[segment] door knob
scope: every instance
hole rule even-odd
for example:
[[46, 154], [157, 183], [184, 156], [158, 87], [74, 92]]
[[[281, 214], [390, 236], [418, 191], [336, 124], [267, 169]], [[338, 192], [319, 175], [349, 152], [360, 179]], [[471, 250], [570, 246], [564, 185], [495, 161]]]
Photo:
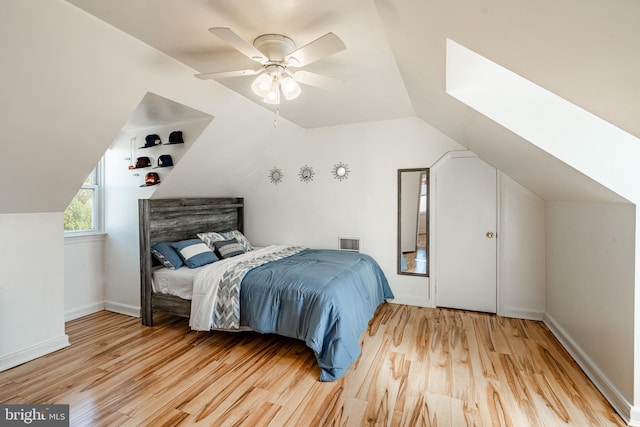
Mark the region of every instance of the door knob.
[[488, 231], [486, 234], [487, 239], [488, 238], [492, 238], [494, 237], [494, 233], [492, 231]]

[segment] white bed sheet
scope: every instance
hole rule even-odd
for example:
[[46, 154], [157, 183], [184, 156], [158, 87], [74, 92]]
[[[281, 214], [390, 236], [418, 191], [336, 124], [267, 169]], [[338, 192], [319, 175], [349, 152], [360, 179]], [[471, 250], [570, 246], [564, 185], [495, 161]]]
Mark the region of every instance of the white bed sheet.
[[[156, 267], [152, 272], [152, 288], [154, 292], [176, 296], [188, 300], [192, 300], [193, 290], [193, 280], [196, 274], [202, 269], [207, 265], [195, 268], [190, 268], [186, 266], [174, 270], [163, 267]], [[262, 249], [264, 247], [255, 247], [254, 250]]]
[[194, 268], [184, 266], [174, 270], [163, 267], [153, 270], [152, 275], [152, 281], [153, 291], [157, 293], [166, 294], [180, 297], [184, 299], [191, 300], [193, 291], [193, 281], [194, 277], [202, 267]]
[[[193, 280], [198, 271], [206, 267], [206, 265], [198, 268], [190, 268], [185, 266], [174, 270], [163, 267], [157, 267], [152, 272], [152, 287], [154, 292], [176, 296], [188, 300], [192, 300], [193, 290]], [[253, 331], [253, 329], [245, 326], [240, 326], [240, 328], [232, 329], [212, 328], [211, 330], [230, 332], [242, 332]]]

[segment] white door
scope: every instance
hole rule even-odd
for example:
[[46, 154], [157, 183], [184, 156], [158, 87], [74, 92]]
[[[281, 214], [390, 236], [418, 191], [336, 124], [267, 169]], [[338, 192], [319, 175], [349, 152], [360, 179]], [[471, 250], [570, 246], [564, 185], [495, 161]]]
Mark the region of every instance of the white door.
[[496, 169], [475, 157], [456, 157], [447, 160], [436, 168], [435, 230], [436, 234], [435, 260], [436, 266], [435, 289], [437, 306], [495, 313], [497, 305], [497, 256], [496, 233], [497, 222], [496, 215]]

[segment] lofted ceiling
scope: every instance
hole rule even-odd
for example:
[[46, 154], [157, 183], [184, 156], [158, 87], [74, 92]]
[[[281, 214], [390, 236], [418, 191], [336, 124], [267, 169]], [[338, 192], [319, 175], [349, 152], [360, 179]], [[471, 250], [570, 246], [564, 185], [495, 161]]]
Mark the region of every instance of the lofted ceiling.
[[[592, 198], [596, 200], [617, 199], [605, 189], [523, 139], [448, 95], [445, 90], [446, 38], [452, 39], [605, 120], [636, 136], [640, 135], [640, 3], [636, 0], [542, 0], [534, 2], [522, 0], [328, 0], [322, 1], [276, 0], [137, 0], [66, 0], [78, 7], [187, 65], [197, 73], [253, 68], [257, 65], [209, 32], [210, 27], [228, 27], [249, 43], [261, 34], [276, 33], [288, 36], [300, 47], [328, 32], [334, 32], [347, 45], [345, 50], [308, 65], [303, 69], [343, 80], [344, 84], [337, 90], [324, 90], [303, 85], [300, 98], [280, 104], [279, 114], [302, 127], [307, 128], [417, 116], [455, 140], [546, 199]], [[252, 76], [224, 79], [219, 82], [268, 109], [250, 89]]]
[[[324, 90], [302, 84], [302, 95], [292, 101], [283, 101], [278, 109], [280, 115], [305, 128], [413, 116], [414, 112], [376, 10], [375, 6], [370, 0], [284, 1], [262, 0], [192, 0], [188, 2], [173, 0], [149, 0], [132, 2], [125, 0], [69, 0], [75, 5], [185, 64], [198, 73], [244, 69], [255, 69], [257, 64], [208, 31], [212, 27], [228, 27], [249, 44], [261, 34], [282, 34], [292, 39], [300, 47], [329, 32], [335, 33], [347, 45], [345, 50], [310, 64], [303, 69], [338, 79], [344, 82], [339, 90]], [[218, 82], [272, 110], [250, 91], [250, 85], [255, 76], [227, 78]]]

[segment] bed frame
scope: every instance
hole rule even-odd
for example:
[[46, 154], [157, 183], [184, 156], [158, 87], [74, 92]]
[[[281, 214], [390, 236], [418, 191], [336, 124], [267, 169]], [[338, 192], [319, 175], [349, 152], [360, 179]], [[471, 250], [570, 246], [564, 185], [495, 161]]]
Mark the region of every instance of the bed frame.
[[183, 317], [189, 317], [191, 301], [174, 296], [154, 293], [152, 287], [152, 268], [161, 265], [152, 255], [150, 249], [151, 243], [163, 241], [168, 242], [178, 241], [197, 237], [197, 233], [235, 229], [244, 232], [243, 224], [244, 218], [244, 198], [179, 198], [175, 199], [138, 199], [139, 213], [140, 276], [141, 294], [141, 314], [143, 326], [153, 326], [153, 312], [160, 311]]

